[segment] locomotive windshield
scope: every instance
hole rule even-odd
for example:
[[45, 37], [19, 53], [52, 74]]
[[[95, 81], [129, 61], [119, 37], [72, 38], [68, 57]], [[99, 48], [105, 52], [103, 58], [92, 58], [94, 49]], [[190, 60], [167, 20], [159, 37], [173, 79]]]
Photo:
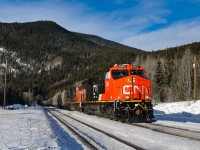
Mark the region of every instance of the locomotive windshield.
[[128, 76], [128, 70], [112, 70], [112, 77], [115, 79], [121, 78], [127, 76]]
[[82, 85], [80, 86], [78, 86], [78, 90], [81, 91], [85, 89], [86, 88]]
[[143, 77], [144, 77], [144, 71], [142, 70], [130, 70], [130, 75], [137, 75]]

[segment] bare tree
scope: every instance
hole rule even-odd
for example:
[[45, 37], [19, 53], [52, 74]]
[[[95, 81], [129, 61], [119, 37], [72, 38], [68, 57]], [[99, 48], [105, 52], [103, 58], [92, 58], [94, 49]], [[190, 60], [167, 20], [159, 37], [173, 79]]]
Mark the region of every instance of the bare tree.
[[172, 85], [174, 98], [178, 100], [186, 100], [191, 99], [192, 89], [192, 58], [190, 49], [187, 49], [184, 54], [181, 60], [179, 62], [177, 59], [177, 63], [176, 65], [177, 69], [176, 73], [173, 78], [173, 82]]

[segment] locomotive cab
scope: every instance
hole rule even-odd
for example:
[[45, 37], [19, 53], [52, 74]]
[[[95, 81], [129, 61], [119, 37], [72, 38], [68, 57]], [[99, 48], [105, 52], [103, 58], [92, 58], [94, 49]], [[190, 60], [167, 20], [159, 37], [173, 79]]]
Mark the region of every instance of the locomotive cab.
[[145, 77], [145, 73], [146, 73], [145, 69], [138, 65], [122, 64], [124, 65], [116, 65], [111, 68], [110, 68], [109, 72], [106, 73], [105, 84], [106, 85], [105, 89], [106, 93], [102, 95], [102, 100], [123, 100], [121, 101], [128, 100], [150, 100], [151, 95], [150, 90], [150, 80]]

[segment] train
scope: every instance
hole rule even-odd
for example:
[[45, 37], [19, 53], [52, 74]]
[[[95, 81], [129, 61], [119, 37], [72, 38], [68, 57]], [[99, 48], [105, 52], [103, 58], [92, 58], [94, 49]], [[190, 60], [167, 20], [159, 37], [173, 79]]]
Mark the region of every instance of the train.
[[153, 108], [151, 100], [151, 81], [146, 76], [146, 69], [139, 65], [129, 64], [115, 64], [114, 66], [110, 67], [104, 76], [99, 76], [83, 80], [70, 85], [66, 85], [66, 90], [59, 94], [55, 100], [50, 99], [46, 101], [43, 101], [44, 105], [49, 105], [58, 106], [70, 110], [74, 110], [83, 112], [92, 115], [97, 115], [107, 117], [112, 119], [130, 122], [152, 122], [153, 116]]

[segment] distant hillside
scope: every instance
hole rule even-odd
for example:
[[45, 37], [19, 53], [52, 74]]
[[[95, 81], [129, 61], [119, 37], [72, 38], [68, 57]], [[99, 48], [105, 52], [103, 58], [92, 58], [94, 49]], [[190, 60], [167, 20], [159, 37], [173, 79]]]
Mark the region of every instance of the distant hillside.
[[200, 42], [194, 42], [194, 43], [182, 45], [182, 46], [173, 47], [165, 49], [166, 50], [155, 51], [156, 54], [166, 56], [172, 57], [175, 56], [180, 56], [180, 58], [187, 49], [190, 49], [192, 54], [197, 55], [197, 56], [200, 55]]
[[67, 30], [55, 23], [50, 21], [37, 21], [39, 22], [19, 23], [0, 23], [0, 45], [2, 46], [6, 46], [6, 48], [15, 49], [19, 51], [22, 51], [27, 48], [31, 48], [31, 50], [45, 50], [50, 52], [54, 50], [104, 50], [110, 48], [108, 49], [123, 50], [128, 50], [139, 51], [139, 49], [133, 48], [114, 42], [98, 37], [98, 36], [82, 34], [73, 32], [71, 32]]
[[74, 31], [75, 35], [76, 35], [81, 38], [83, 38], [87, 40], [95, 43], [101, 46], [108, 47], [113, 49], [126, 50], [136, 51], [137, 52], [142, 50], [134, 48], [127, 46], [123, 45], [109, 40], [104, 39], [98, 36], [86, 34], [75, 33]]
[[[193, 73], [194, 70], [192, 66], [195, 55], [197, 59], [197, 67], [200, 66], [200, 43], [197, 42], [177, 47], [169, 48], [164, 50], [148, 52], [133, 48], [93, 35], [84, 34], [68, 31], [55, 23], [50, 21], [37, 21], [39, 22], [19, 23], [0, 23], [0, 67], [3, 68], [1, 64], [5, 63], [5, 59], [7, 59], [9, 68], [7, 79], [7, 93], [8, 103], [14, 102], [13, 98], [14, 96], [15, 101], [23, 103], [23, 92], [33, 92], [34, 96], [41, 95], [40, 98], [46, 99], [51, 97], [57, 92], [65, 90], [67, 84], [72, 84], [77, 81], [96, 76], [100, 74], [103, 75], [107, 69], [115, 64], [132, 63], [139, 64], [146, 68], [147, 72], [147, 76], [152, 82], [152, 99], [159, 101], [171, 101], [192, 99], [193, 97], [194, 78]], [[200, 69], [198, 67], [197, 72], [197, 85], [200, 85]], [[200, 87], [197, 87], [197, 98], [200, 98]], [[2, 93], [0, 90], [0, 104], [2, 104]], [[1, 74], [4, 69], [0, 69]], [[2, 84], [3, 79], [0, 83]]]
[[[15, 57], [20, 59], [21, 63], [28, 64], [26, 65], [34, 66], [34, 70], [38, 70], [42, 66], [46, 68], [50, 68], [50, 65], [54, 67], [54, 63], [56, 58], [56, 64], [64, 63], [76, 65], [79, 57], [85, 61], [85, 58], [93, 58], [99, 56], [100, 60], [107, 55], [106, 53], [118, 54], [118, 52], [132, 53], [129, 55], [132, 56], [139, 52], [143, 52], [141, 50], [134, 48], [129, 47], [118, 43], [107, 40], [97, 36], [91, 35], [82, 34], [68, 31], [62, 27], [55, 23], [50, 21], [37, 21], [39, 22], [19, 23], [0, 23], [0, 47], [5, 48], [10, 54], [14, 52]], [[16, 60], [12, 57], [8, 62], [15, 64]], [[73, 61], [71, 55], [75, 57]], [[59, 56], [60, 60], [57, 60]], [[116, 59], [120, 59], [117, 56]], [[10, 57], [6, 58], [9, 59]]]
[[55, 23], [50, 21], [37, 21], [39, 22], [19, 23], [0, 23], [0, 46], [1, 50], [0, 52], [1, 56], [0, 63], [5, 63], [5, 58], [7, 59], [12, 71], [12, 76], [11, 88], [13, 88], [10, 93], [13, 93], [13, 89], [18, 94], [23, 91], [27, 91], [37, 85], [38, 92], [44, 95], [44, 96], [51, 95], [58, 90], [65, 86], [66, 82], [59, 82], [64, 81], [72, 82], [94, 76], [100, 72], [103, 73], [111, 66], [117, 63], [133, 63], [135, 58], [138, 53], [142, 53], [143, 51], [101, 38], [102, 37], [71, 32], [67, 30]]

